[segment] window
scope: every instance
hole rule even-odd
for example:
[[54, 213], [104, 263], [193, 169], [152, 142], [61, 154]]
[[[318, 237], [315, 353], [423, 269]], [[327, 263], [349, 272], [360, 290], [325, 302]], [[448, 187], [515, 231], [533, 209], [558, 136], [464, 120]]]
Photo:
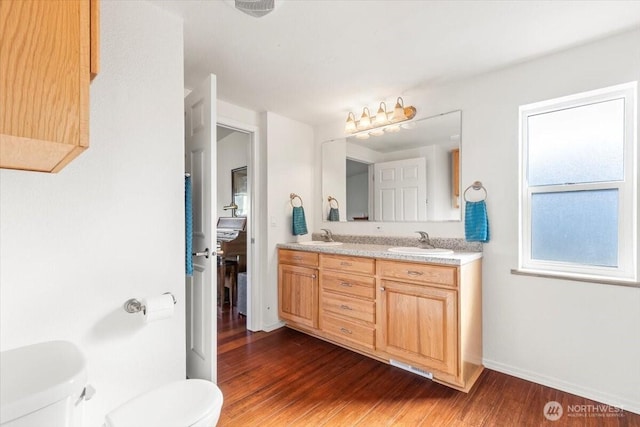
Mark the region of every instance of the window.
[[527, 272], [560, 275], [589, 279], [613, 279], [631, 281], [637, 281], [637, 259], [636, 118], [636, 100], [637, 82], [627, 84], [520, 107], [520, 261], [519, 270]]

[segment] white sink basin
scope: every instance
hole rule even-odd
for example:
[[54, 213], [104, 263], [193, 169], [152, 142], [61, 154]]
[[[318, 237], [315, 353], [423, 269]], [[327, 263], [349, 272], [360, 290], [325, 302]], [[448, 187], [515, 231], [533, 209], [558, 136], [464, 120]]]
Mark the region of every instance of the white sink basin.
[[329, 242], [325, 241], [305, 241], [301, 242], [297, 242], [302, 245], [317, 246], [338, 246], [344, 244], [341, 242], [337, 242], [333, 241]]
[[441, 255], [452, 254], [455, 252], [449, 249], [435, 248], [430, 248], [408, 247], [393, 247], [388, 249], [389, 252], [404, 254], [415, 255]]

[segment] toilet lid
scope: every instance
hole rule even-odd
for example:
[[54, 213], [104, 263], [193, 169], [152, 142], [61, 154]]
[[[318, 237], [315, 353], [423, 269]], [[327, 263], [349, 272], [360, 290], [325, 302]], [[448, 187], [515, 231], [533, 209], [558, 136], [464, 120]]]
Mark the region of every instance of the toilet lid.
[[190, 379], [173, 382], [138, 396], [110, 412], [106, 417], [106, 424], [109, 427], [151, 426], [158, 427], [186, 427], [191, 426], [203, 419], [219, 413], [221, 408], [223, 399], [222, 394], [216, 385], [208, 381], [196, 379]]

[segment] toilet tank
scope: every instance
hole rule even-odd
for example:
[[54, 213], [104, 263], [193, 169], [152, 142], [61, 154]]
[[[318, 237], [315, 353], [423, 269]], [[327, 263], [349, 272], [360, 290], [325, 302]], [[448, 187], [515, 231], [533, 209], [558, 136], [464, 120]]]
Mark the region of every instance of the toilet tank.
[[83, 392], [87, 382], [86, 361], [81, 351], [72, 343], [64, 341], [50, 341], [13, 349], [0, 353], [0, 427], [31, 427], [36, 426], [59, 427], [80, 427], [82, 423]]

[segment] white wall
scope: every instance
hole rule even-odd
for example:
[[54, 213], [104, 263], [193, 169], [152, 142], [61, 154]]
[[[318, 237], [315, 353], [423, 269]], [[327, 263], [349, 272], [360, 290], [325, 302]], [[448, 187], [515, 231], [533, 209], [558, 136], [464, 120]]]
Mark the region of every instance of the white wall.
[[[86, 409], [86, 426], [100, 426], [106, 412], [135, 394], [185, 375], [183, 154], [183, 45], [181, 20], [147, 2], [101, 2], [101, 71], [91, 86], [90, 148], [58, 174], [48, 174], [0, 170], [0, 348], [4, 350], [41, 341], [60, 339], [72, 341], [81, 347], [88, 359], [89, 381], [98, 390]], [[170, 290], [178, 301], [174, 318], [143, 325], [141, 315], [126, 314], [121, 307], [128, 298], [158, 295]]]
[[232, 210], [223, 210], [223, 207], [232, 203], [232, 184], [231, 171], [234, 169], [248, 166], [248, 158], [250, 138], [248, 134], [240, 132], [232, 132], [232, 133], [217, 141], [217, 217], [232, 215]]
[[[265, 250], [267, 266], [265, 287], [263, 296], [265, 329], [270, 329], [280, 324], [277, 311], [277, 251], [276, 247], [278, 243], [302, 240], [310, 240], [311, 233], [314, 229], [313, 211], [321, 209], [322, 204], [318, 196], [314, 197], [314, 139], [313, 130], [311, 126], [268, 112], [262, 115], [263, 123], [262, 127], [266, 130], [266, 140], [263, 145], [266, 151], [267, 167], [267, 197], [268, 209], [264, 218], [268, 221], [266, 246]], [[303, 200], [309, 234], [302, 236], [293, 236], [291, 223], [292, 209], [289, 196], [291, 192], [298, 194]]]
[[[453, 85], [404, 96], [405, 102], [416, 106], [421, 117], [457, 109], [462, 109], [461, 185], [463, 189], [476, 180], [482, 181], [488, 192], [487, 201], [493, 240], [484, 246], [483, 273], [483, 308], [484, 360], [487, 367], [607, 403], [622, 405], [629, 410], [640, 413], [640, 289], [636, 288], [511, 275], [510, 270], [517, 267], [518, 258], [518, 106], [530, 103], [640, 79], [640, 31], [633, 31], [488, 74]], [[368, 234], [379, 232], [396, 235], [411, 235], [414, 229], [423, 229], [434, 236], [464, 237], [463, 223], [394, 224], [368, 223], [331, 223], [333, 232]], [[342, 134], [342, 122], [316, 129], [317, 153], [322, 141], [336, 138]], [[316, 178], [320, 179], [320, 166], [316, 164]], [[316, 227], [323, 226], [316, 215]]]
[[[322, 152], [322, 162], [323, 166], [322, 173], [322, 191], [321, 204], [323, 213], [322, 218], [327, 219], [330, 208], [328, 198], [332, 197], [336, 199], [341, 210], [341, 215], [340, 220], [346, 220], [346, 211], [351, 201], [347, 200], [346, 181], [346, 140], [343, 138], [338, 140], [325, 143]], [[312, 215], [314, 212], [308, 212], [307, 215]]]

